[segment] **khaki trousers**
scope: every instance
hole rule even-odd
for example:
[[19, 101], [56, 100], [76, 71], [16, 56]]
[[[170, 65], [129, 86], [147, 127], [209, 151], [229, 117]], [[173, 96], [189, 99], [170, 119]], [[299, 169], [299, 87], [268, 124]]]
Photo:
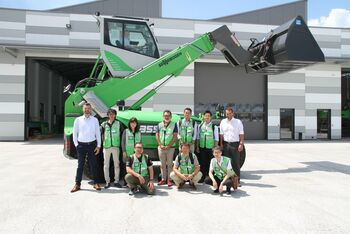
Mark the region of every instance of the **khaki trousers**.
[[175, 149], [173, 148], [171, 148], [167, 150], [162, 150], [159, 146], [158, 148], [158, 153], [161, 164], [161, 169], [162, 179], [166, 180], [169, 179], [170, 179], [170, 174], [172, 171], [173, 164], [173, 160]]
[[125, 177], [125, 181], [126, 181], [130, 188], [134, 188], [139, 185], [139, 186], [145, 190], [148, 195], [154, 195], [154, 193], [155, 191], [150, 189], [148, 185], [150, 180], [150, 178], [148, 177], [144, 177], [145, 181], [145, 183], [141, 185], [139, 179], [136, 177], [130, 174], [127, 174]]
[[[180, 177], [176, 175], [174, 171], [172, 171], [170, 175], [171, 178], [177, 186], [181, 183], [186, 182], [180, 178]], [[193, 183], [193, 184], [197, 184], [198, 182], [202, 177], [202, 173], [199, 171], [193, 178], [193, 179], [189, 181]]]
[[118, 147], [112, 147], [108, 148], [104, 148], [103, 152], [104, 154], [104, 175], [106, 183], [110, 183], [110, 177], [109, 173], [110, 163], [110, 158], [112, 157], [114, 164], [115, 181], [113, 182], [117, 183], [119, 182], [120, 166], [119, 157], [119, 153], [120, 151]]

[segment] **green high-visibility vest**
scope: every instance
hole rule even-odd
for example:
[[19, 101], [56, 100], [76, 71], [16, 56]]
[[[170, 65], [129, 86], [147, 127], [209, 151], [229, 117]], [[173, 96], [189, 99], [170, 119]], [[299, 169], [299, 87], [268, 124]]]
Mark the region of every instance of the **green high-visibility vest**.
[[186, 175], [192, 174], [195, 170], [195, 168], [193, 156], [190, 152], [186, 160], [182, 152], [178, 157], [179, 169], [180, 173], [183, 174], [188, 174]]
[[[217, 177], [221, 180], [223, 180], [227, 173], [227, 167], [229, 162], [230, 164], [230, 159], [228, 157], [222, 156], [222, 161], [221, 165], [218, 164], [215, 158], [214, 161], [214, 167], [213, 165], [214, 175]], [[230, 178], [233, 178], [234, 174], [234, 172], [231, 168], [230, 174]]]
[[159, 130], [159, 134], [161, 143], [165, 146], [168, 146], [172, 140], [173, 138], [173, 134], [175, 126], [175, 123], [171, 122], [169, 123], [167, 127], [165, 127], [163, 122], [161, 122], [158, 126]]
[[139, 132], [132, 133], [129, 129], [126, 129], [126, 152], [127, 156], [131, 156], [134, 152], [134, 147], [136, 143], [140, 143], [141, 141], [141, 133]]
[[183, 119], [179, 121], [179, 130], [181, 138], [181, 141], [184, 143], [192, 143], [194, 130], [194, 124], [193, 120], [191, 120], [187, 123], [185, 123], [185, 119]]
[[143, 154], [142, 154], [141, 158], [141, 162], [140, 159], [134, 154], [131, 155], [133, 161], [132, 165], [132, 169], [137, 173], [144, 177], [150, 176], [149, 175], [148, 167], [147, 164], [147, 160], [146, 162], [148, 156]]
[[213, 148], [215, 144], [214, 133], [214, 126], [211, 121], [207, 126], [205, 123], [202, 123], [199, 128], [200, 134], [200, 148], [204, 148], [211, 149]]
[[111, 128], [110, 125], [109, 126], [108, 121], [106, 121], [102, 123], [102, 125], [104, 129], [104, 138], [103, 147], [106, 148], [115, 147], [119, 147], [120, 145], [120, 124], [117, 120], [113, 122]]

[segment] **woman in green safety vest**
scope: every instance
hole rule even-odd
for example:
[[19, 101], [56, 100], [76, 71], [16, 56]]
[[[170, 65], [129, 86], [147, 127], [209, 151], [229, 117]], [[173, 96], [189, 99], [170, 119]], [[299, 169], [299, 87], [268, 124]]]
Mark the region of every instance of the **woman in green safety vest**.
[[217, 146], [213, 148], [213, 153], [214, 157], [211, 161], [209, 171], [209, 178], [205, 178], [205, 183], [213, 186], [215, 190], [214, 189], [214, 193], [222, 193], [223, 191], [223, 186], [226, 186], [226, 192], [227, 194], [231, 194], [231, 189], [233, 182], [232, 178], [234, 177], [234, 172], [231, 165], [230, 158], [223, 156], [222, 155], [222, 151], [221, 147]]
[[134, 117], [130, 119], [128, 123], [128, 128], [124, 130], [122, 137], [122, 141], [121, 145], [123, 154], [123, 161], [125, 161], [127, 157], [132, 155], [134, 152], [134, 147], [136, 143], [142, 142], [140, 128], [140, 126], [137, 119]]

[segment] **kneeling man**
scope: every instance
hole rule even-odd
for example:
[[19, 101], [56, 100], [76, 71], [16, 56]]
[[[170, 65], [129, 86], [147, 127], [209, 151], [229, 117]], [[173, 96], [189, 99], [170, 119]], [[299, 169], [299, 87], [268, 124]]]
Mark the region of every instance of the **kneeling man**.
[[225, 184], [226, 188], [226, 192], [227, 194], [231, 194], [231, 188], [233, 184], [234, 172], [232, 168], [230, 158], [223, 156], [222, 155], [222, 151], [221, 147], [217, 146], [213, 148], [213, 152], [214, 158], [212, 159], [211, 160], [209, 172], [209, 179], [208, 176], [205, 180], [205, 183], [213, 186], [215, 190], [214, 189], [214, 193], [222, 193], [223, 191], [223, 187]]
[[200, 171], [200, 167], [197, 156], [196, 155], [190, 152], [190, 144], [186, 143], [184, 143], [181, 147], [181, 153], [176, 157], [172, 172], [170, 175], [171, 179], [174, 181], [177, 186], [178, 189], [181, 189], [186, 182], [189, 182], [191, 188], [195, 190], [196, 190], [196, 183], [201, 179], [202, 175]]
[[154, 183], [153, 185], [154, 174], [152, 161], [147, 157], [149, 156], [143, 153], [143, 143], [136, 143], [134, 149], [134, 154], [127, 158], [126, 165], [127, 175], [125, 176], [125, 180], [128, 185], [130, 189], [129, 195], [134, 195], [136, 191], [138, 186], [145, 190], [148, 195], [154, 195]]

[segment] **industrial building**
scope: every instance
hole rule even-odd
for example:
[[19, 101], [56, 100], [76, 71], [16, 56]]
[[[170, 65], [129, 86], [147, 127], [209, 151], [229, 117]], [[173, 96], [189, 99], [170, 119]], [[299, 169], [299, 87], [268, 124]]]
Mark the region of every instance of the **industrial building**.
[[[78, 81], [89, 76], [95, 60], [99, 53], [100, 36], [94, 13], [98, 11], [105, 15], [113, 15], [149, 18], [162, 55], [185, 43], [190, 42], [203, 33], [211, 31], [225, 24], [233, 31], [244, 47], [249, 47], [251, 38], [261, 38], [274, 28], [301, 14], [307, 22], [307, 1], [303, 0], [253, 11], [206, 20], [175, 19], [162, 17], [162, 0], [137, 1], [133, 0], [101, 0], [45, 11], [20, 10], [0, 8], [0, 140], [26, 140], [35, 131], [59, 134], [63, 132], [64, 104], [67, 94], [63, 94], [63, 87], [70, 83], [74, 84]], [[338, 139], [349, 136], [350, 122], [346, 112], [349, 108], [350, 94], [350, 29], [336, 28], [309, 27], [326, 57], [327, 62], [280, 75], [246, 74], [243, 68], [232, 68], [218, 50], [196, 61], [184, 70], [180, 76], [172, 78], [156, 95], [142, 106], [142, 110], [151, 111], [162, 111], [167, 108], [180, 113], [187, 106], [191, 107], [198, 113], [208, 109], [215, 111], [218, 107], [233, 106], [237, 117], [244, 122], [246, 139], [266, 139], [270, 140], [291, 139]], [[129, 105], [151, 89], [153, 85], [125, 101]]]

